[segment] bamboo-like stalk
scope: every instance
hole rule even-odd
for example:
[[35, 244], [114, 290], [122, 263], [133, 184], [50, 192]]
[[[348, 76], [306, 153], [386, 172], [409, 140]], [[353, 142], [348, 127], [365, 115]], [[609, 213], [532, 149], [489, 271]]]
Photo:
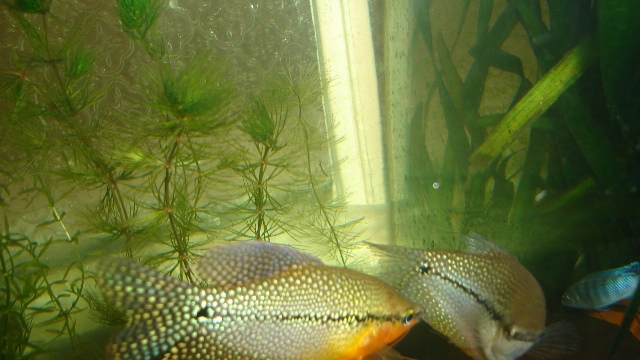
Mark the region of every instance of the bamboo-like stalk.
[[509, 111], [484, 142], [470, 156], [471, 171], [482, 171], [494, 158], [505, 150], [519, 135], [522, 130], [541, 115], [597, 60], [597, 43], [595, 35], [590, 35], [571, 51], [559, 62]]

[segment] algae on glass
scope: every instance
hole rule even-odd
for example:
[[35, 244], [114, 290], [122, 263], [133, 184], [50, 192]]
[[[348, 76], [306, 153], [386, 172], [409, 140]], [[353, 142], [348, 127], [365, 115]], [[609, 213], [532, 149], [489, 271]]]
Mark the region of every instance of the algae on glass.
[[[217, 51], [177, 47], [169, 39], [182, 29], [162, 27], [168, 4], [164, 1], [117, 1], [115, 5], [85, 4], [102, 10], [74, 13], [72, 5], [56, 1], [4, 0], [0, 3], [0, 29], [0, 38], [11, 51], [1, 58], [0, 69], [0, 188], [3, 285], [0, 289], [0, 335], [2, 358], [17, 359], [62, 353], [73, 358], [104, 357], [102, 347], [94, 341], [109, 336], [95, 335], [107, 323], [112, 333], [124, 317], [95, 291], [91, 265], [95, 257], [120, 254], [140, 260], [194, 285], [202, 282], [190, 268], [211, 242], [250, 239], [295, 243], [346, 266], [356, 261], [351, 251], [359, 234], [344, 213], [345, 196], [335, 195], [327, 147], [337, 139], [329, 138], [319, 99], [326, 85], [315, 65], [281, 58], [278, 70], [253, 75], [253, 82], [232, 77], [230, 61]], [[112, 56], [119, 51], [125, 55], [118, 61]]]

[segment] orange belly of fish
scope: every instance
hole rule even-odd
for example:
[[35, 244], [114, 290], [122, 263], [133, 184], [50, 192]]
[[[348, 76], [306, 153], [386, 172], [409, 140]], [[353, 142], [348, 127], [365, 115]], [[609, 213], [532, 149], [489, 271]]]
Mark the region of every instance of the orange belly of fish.
[[359, 334], [352, 338], [351, 345], [347, 345], [340, 359], [347, 360], [360, 360], [370, 355], [376, 354], [383, 349], [396, 343], [404, 337], [413, 324], [404, 326], [400, 324], [385, 323], [383, 324], [371, 324], [364, 328]]

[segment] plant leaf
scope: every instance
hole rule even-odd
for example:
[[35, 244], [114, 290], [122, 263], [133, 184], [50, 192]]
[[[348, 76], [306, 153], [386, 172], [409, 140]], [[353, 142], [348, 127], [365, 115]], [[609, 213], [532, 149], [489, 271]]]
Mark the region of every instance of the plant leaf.
[[595, 61], [597, 57], [595, 36], [591, 35], [585, 39], [559, 62], [512, 108], [480, 147], [475, 150], [470, 159], [472, 171], [479, 171], [487, 166], [492, 160], [496, 156], [506, 149], [519, 135], [520, 131], [545, 112]]

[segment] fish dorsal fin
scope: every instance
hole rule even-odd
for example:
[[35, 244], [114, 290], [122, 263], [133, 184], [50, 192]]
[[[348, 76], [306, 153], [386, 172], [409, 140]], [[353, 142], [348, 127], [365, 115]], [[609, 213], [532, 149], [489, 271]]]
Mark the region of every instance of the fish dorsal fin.
[[513, 259], [513, 255], [503, 248], [497, 244], [486, 238], [474, 232], [470, 232], [469, 235], [463, 235], [459, 237], [460, 242], [465, 245], [464, 246], [462, 251], [468, 253], [472, 254], [485, 255], [496, 255], [512, 257]]
[[621, 272], [625, 272], [626, 273], [640, 275], [640, 263], [638, 262], [634, 262], [622, 268], [621, 267]]
[[375, 255], [378, 259], [378, 266], [368, 268], [365, 271], [381, 279], [394, 287], [402, 287], [408, 276], [412, 271], [416, 265], [421, 263], [427, 251], [417, 249], [401, 247], [402, 246], [380, 244], [368, 242], [364, 242]]
[[216, 244], [200, 260], [194, 268], [201, 279], [209, 286], [231, 288], [273, 277], [277, 273], [294, 265], [305, 266], [314, 266], [323, 265], [322, 261], [315, 257], [298, 251], [292, 248], [267, 242], [252, 241]]
[[604, 270], [589, 274], [583, 278], [580, 282], [596, 280], [597, 279], [608, 279], [612, 277], [618, 277], [635, 276], [640, 274], [640, 263], [634, 262], [628, 265], [612, 269]]

